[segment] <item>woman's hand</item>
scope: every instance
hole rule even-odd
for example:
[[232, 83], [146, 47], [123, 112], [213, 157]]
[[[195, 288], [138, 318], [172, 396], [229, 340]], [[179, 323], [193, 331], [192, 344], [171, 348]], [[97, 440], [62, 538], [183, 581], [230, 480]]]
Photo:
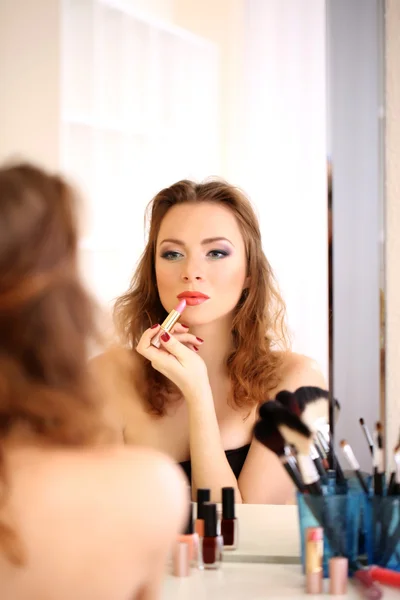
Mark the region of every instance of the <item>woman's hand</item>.
[[188, 346], [194, 346], [200, 343], [197, 338], [186, 331], [172, 335], [165, 333], [160, 337], [161, 343], [161, 347], [157, 348], [151, 345], [151, 340], [160, 331], [160, 326], [145, 331], [140, 340], [136, 349], [139, 353], [150, 361], [153, 367], [172, 381], [181, 391], [187, 400], [197, 396], [204, 394], [205, 389], [210, 389], [207, 370], [205, 363], [195, 350], [190, 349]]

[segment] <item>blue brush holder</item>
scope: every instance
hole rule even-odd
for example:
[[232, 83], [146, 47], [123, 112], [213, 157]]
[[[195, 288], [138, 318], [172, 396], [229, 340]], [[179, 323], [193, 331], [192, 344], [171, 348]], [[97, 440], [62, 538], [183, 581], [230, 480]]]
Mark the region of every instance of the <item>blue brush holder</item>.
[[349, 561], [349, 576], [360, 566], [360, 560], [367, 551], [368, 525], [367, 497], [356, 484], [351, 484], [342, 489], [327, 485], [324, 490], [324, 496], [315, 496], [297, 493], [297, 500], [300, 530], [301, 552], [301, 560], [304, 572], [305, 568], [305, 530], [309, 527], [324, 527], [324, 547], [323, 568], [324, 578], [329, 576], [329, 561], [332, 556], [346, 556]]
[[374, 496], [369, 499], [367, 510], [367, 517], [368, 527], [366, 544], [369, 564], [373, 564], [400, 572], [400, 495], [395, 496]]

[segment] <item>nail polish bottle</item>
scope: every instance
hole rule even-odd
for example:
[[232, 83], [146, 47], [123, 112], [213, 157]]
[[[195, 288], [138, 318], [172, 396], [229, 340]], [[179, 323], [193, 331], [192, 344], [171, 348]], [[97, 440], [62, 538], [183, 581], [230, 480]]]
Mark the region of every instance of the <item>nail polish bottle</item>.
[[203, 507], [204, 503], [210, 501], [210, 489], [197, 489], [197, 519], [195, 525], [195, 530], [199, 537], [203, 537], [204, 533], [204, 514]]
[[234, 550], [237, 548], [238, 536], [238, 522], [235, 516], [235, 491], [233, 487], [224, 487], [222, 490], [222, 509], [221, 532], [223, 538], [224, 550]]
[[188, 544], [189, 552], [189, 561], [192, 566], [197, 566], [199, 558], [199, 535], [194, 531], [193, 514], [193, 505], [194, 504], [190, 503], [190, 507], [188, 519], [185, 530], [185, 532], [178, 537], [178, 542], [183, 542]]
[[204, 518], [204, 536], [201, 540], [201, 553], [202, 565], [204, 569], [219, 569], [222, 558], [223, 544], [222, 536], [218, 536], [217, 525], [217, 508], [215, 503], [208, 502], [203, 504]]

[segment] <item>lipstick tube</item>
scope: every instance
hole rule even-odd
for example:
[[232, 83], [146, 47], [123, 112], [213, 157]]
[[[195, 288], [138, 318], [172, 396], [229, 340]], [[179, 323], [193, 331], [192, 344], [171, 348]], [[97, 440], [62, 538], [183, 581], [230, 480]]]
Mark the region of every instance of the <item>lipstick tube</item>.
[[164, 333], [168, 333], [174, 326], [178, 321], [182, 313], [186, 306], [186, 300], [182, 299], [179, 303], [176, 308], [171, 311], [161, 325], [159, 332], [151, 339], [151, 344], [157, 348], [160, 348], [161, 345], [160, 338]]
[[234, 550], [237, 548], [238, 536], [238, 522], [235, 516], [235, 491], [233, 487], [224, 487], [222, 490], [222, 508], [221, 531], [222, 539], [223, 537], [224, 550]]
[[306, 575], [306, 592], [309, 594], [322, 594], [323, 582], [323, 529], [320, 527], [311, 527], [306, 529], [305, 533], [306, 539], [306, 563], [305, 567]]
[[218, 535], [218, 528], [217, 507], [215, 503], [207, 502], [203, 504], [204, 516], [204, 536], [201, 540], [202, 562], [204, 569], [218, 569], [220, 566], [222, 558], [223, 546], [223, 541], [222, 536]]

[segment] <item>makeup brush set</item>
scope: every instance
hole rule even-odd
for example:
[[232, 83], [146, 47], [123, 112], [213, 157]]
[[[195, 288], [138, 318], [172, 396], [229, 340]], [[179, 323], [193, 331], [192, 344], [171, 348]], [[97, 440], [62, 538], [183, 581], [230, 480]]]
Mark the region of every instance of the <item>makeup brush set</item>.
[[329, 559], [338, 556], [347, 557], [350, 576], [371, 564], [400, 571], [400, 445], [394, 450], [394, 468], [387, 483], [384, 469], [383, 432], [381, 424], [377, 423], [372, 436], [362, 418], [360, 424], [371, 453], [373, 468], [372, 474], [362, 472], [350, 444], [344, 439], [339, 445], [350, 470], [343, 472], [334, 448], [334, 434], [335, 424], [340, 414], [340, 405], [327, 391], [316, 387], [301, 387], [294, 392], [282, 391], [275, 398], [261, 405], [259, 409], [259, 418], [254, 427], [254, 437], [278, 456], [282, 464], [296, 487], [300, 524], [303, 566], [305, 554], [305, 530], [309, 527], [322, 527], [324, 531], [324, 575], [327, 576]]

